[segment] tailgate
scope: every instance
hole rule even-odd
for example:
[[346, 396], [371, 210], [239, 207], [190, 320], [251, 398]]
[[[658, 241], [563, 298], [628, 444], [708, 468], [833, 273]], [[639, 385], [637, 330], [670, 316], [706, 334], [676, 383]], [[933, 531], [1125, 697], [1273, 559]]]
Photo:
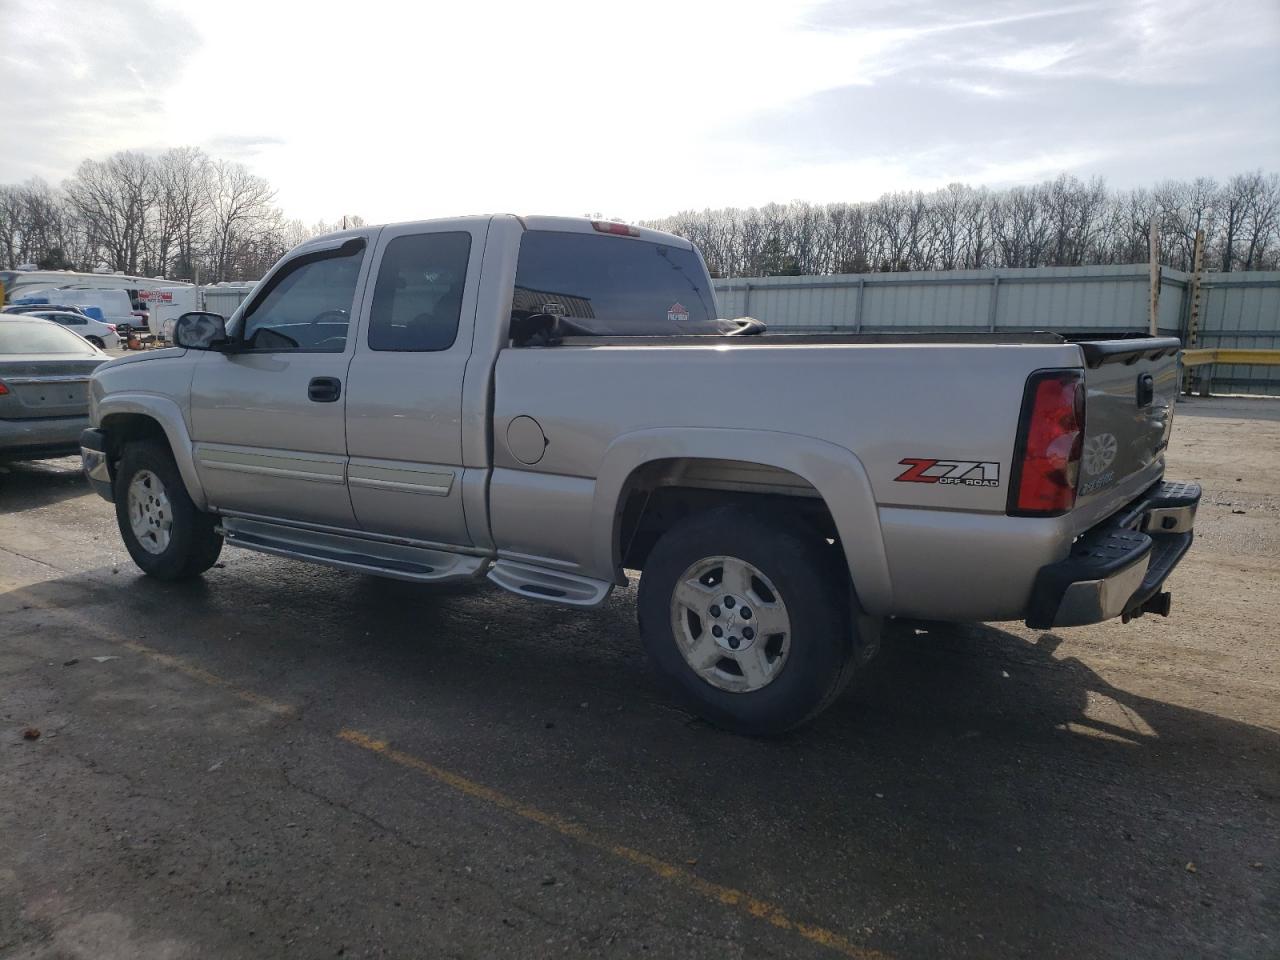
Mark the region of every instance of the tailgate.
[[55, 355], [44, 358], [37, 355], [24, 357], [20, 360], [0, 360], [0, 382], [6, 386], [6, 392], [0, 394], [0, 419], [13, 420], [64, 417], [86, 415], [88, 411], [88, 382], [93, 371], [104, 362], [105, 358], [73, 359]]
[[1164, 450], [1168, 445], [1177, 390], [1179, 341], [1173, 337], [1081, 342], [1086, 368], [1086, 400], [1085, 433], [1076, 507], [1091, 518], [1103, 517], [1141, 492], [1163, 474]]

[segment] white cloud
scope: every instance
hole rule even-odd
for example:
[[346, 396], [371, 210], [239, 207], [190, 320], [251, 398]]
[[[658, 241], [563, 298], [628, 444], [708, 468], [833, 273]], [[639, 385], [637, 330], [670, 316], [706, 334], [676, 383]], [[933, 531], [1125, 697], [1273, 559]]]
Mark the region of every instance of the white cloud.
[[[272, 181], [285, 211], [310, 221], [354, 211], [376, 221], [491, 210], [656, 216], [687, 207], [792, 199], [856, 199], [959, 179], [1038, 177], [1139, 149], [1131, 142], [1105, 142], [1100, 132], [1136, 109], [1125, 87], [1099, 88], [1097, 123], [1068, 119], [1048, 127], [1071, 88], [1064, 74], [1142, 85], [1179, 80], [1169, 49], [1207, 75], [1225, 61], [1271, 63], [1280, 32], [1274, 0], [1242, 0], [1214, 19], [1186, 0], [1034, 6], [980, 0], [926, 0], [914, 5], [806, 0], [658, 0], [626, 5], [595, 0], [509, 0], [274, 3], [257, 0], [8, 0], [5, 49], [0, 54], [1, 183], [38, 174], [58, 181], [81, 159], [124, 148], [193, 144], [244, 162]], [[1276, 162], [1274, 138], [1252, 155], [1229, 158], [1232, 168]], [[1257, 117], [1276, 116], [1277, 92], [1258, 91]], [[1182, 49], [1189, 21], [1203, 38], [1198, 59]], [[1039, 126], [1013, 110], [1030, 97], [1034, 83]], [[29, 146], [13, 139], [14, 130], [31, 133]]]
[[1072, 53], [1073, 45], [1069, 43], [1057, 43], [1030, 47], [1001, 55], [988, 61], [989, 65], [998, 69], [1022, 73], [1039, 73], [1047, 71], [1066, 60]]

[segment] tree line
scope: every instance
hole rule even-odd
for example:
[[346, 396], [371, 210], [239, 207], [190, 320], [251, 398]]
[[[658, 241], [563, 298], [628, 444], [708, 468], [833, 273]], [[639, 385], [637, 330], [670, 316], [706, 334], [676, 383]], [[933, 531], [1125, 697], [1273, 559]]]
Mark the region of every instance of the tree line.
[[[1190, 269], [1197, 229], [1206, 233], [1205, 267], [1222, 271], [1280, 269], [1280, 175], [1255, 172], [1238, 174], [1221, 183], [1210, 178], [1163, 182], [1151, 188], [1111, 191], [1100, 178], [1083, 181], [1067, 174], [1039, 184], [998, 189], [954, 184], [933, 192], [894, 192], [869, 202], [817, 204], [803, 202], [685, 212], [645, 224], [685, 236], [700, 247], [714, 276], [757, 276], [1136, 263], [1148, 260], [1150, 222], [1159, 223], [1161, 262], [1179, 269]], [[210, 282], [259, 278], [283, 253], [309, 236], [339, 228], [342, 221], [306, 225], [279, 210], [272, 185], [239, 163], [213, 158], [193, 147], [178, 147], [156, 155], [127, 150], [100, 160], [85, 160], [60, 187], [38, 180], [0, 187], [0, 266], [35, 265], [44, 269], [114, 270], [133, 274]], [[345, 217], [348, 226], [364, 223], [360, 217]]]
[[1101, 178], [1084, 181], [1066, 174], [1040, 184], [997, 189], [955, 183], [934, 192], [895, 192], [869, 202], [818, 205], [804, 202], [683, 212], [645, 225], [682, 235], [699, 246], [714, 276], [767, 276], [1136, 263], [1148, 261], [1150, 223], [1158, 222], [1161, 263], [1179, 269], [1191, 269], [1197, 230], [1205, 231], [1204, 268], [1224, 271], [1280, 269], [1280, 175], [1255, 172], [1236, 175], [1221, 184], [1210, 178], [1163, 182], [1152, 188], [1109, 190]]
[[[180, 147], [155, 155], [134, 151], [117, 152], [103, 160], [86, 160], [57, 188], [38, 178], [17, 185], [0, 185], [0, 266], [34, 265], [41, 269], [111, 270], [137, 275], [211, 282], [259, 278], [285, 251], [311, 236], [339, 228], [340, 222], [308, 225], [288, 217], [275, 205], [275, 191], [269, 183], [239, 163], [213, 158], [193, 147]], [[360, 217], [346, 217], [349, 226], [364, 223]]]

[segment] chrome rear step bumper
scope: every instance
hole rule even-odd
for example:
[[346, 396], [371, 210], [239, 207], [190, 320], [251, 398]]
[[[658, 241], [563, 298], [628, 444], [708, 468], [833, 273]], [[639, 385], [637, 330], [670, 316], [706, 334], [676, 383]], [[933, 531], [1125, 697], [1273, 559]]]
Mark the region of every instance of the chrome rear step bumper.
[[1097, 623], [1118, 616], [1127, 621], [1148, 612], [1169, 615], [1170, 596], [1160, 591], [1165, 580], [1192, 544], [1195, 511], [1202, 493], [1197, 483], [1160, 482], [1116, 514], [1078, 538], [1066, 559], [1039, 569], [1034, 585], [1025, 624], [1035, 630]]

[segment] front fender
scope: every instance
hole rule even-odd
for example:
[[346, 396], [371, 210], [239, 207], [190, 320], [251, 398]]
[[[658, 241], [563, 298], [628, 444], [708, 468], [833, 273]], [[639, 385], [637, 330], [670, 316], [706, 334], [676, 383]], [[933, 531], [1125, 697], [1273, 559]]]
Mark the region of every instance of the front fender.
[[607, 449], [597, 476], [591, 516], [591, 542], [594, 570], [617, 571], [620, 561], [617, 527], [621, 499], [634, 472], [650, 462], [675, 458], [690, 458], [744, 461], [789, 471], [807, 481], [821, 495], [835, 523], [860, 602], [866, 612], [876, 615], [887, 613], [891, 604], [892, 592], [877, 506], [868, 475], [860, 460], [850, 450], [827, 441], [801, 435], [771, 431], [711, 428], [655, 428], [624, 434], [613, 441]]
[[101, 426], [110, 416], [125, 414], [146, 416], [158, 423], [164, 431], [180, 474], [191, 498], [200, 510], [207, 509], [207, 500], [194, 463], [191, 440], [180, 405], [169, 397], [141, 392], [108, 394], [95, 403], [94, 425]]

